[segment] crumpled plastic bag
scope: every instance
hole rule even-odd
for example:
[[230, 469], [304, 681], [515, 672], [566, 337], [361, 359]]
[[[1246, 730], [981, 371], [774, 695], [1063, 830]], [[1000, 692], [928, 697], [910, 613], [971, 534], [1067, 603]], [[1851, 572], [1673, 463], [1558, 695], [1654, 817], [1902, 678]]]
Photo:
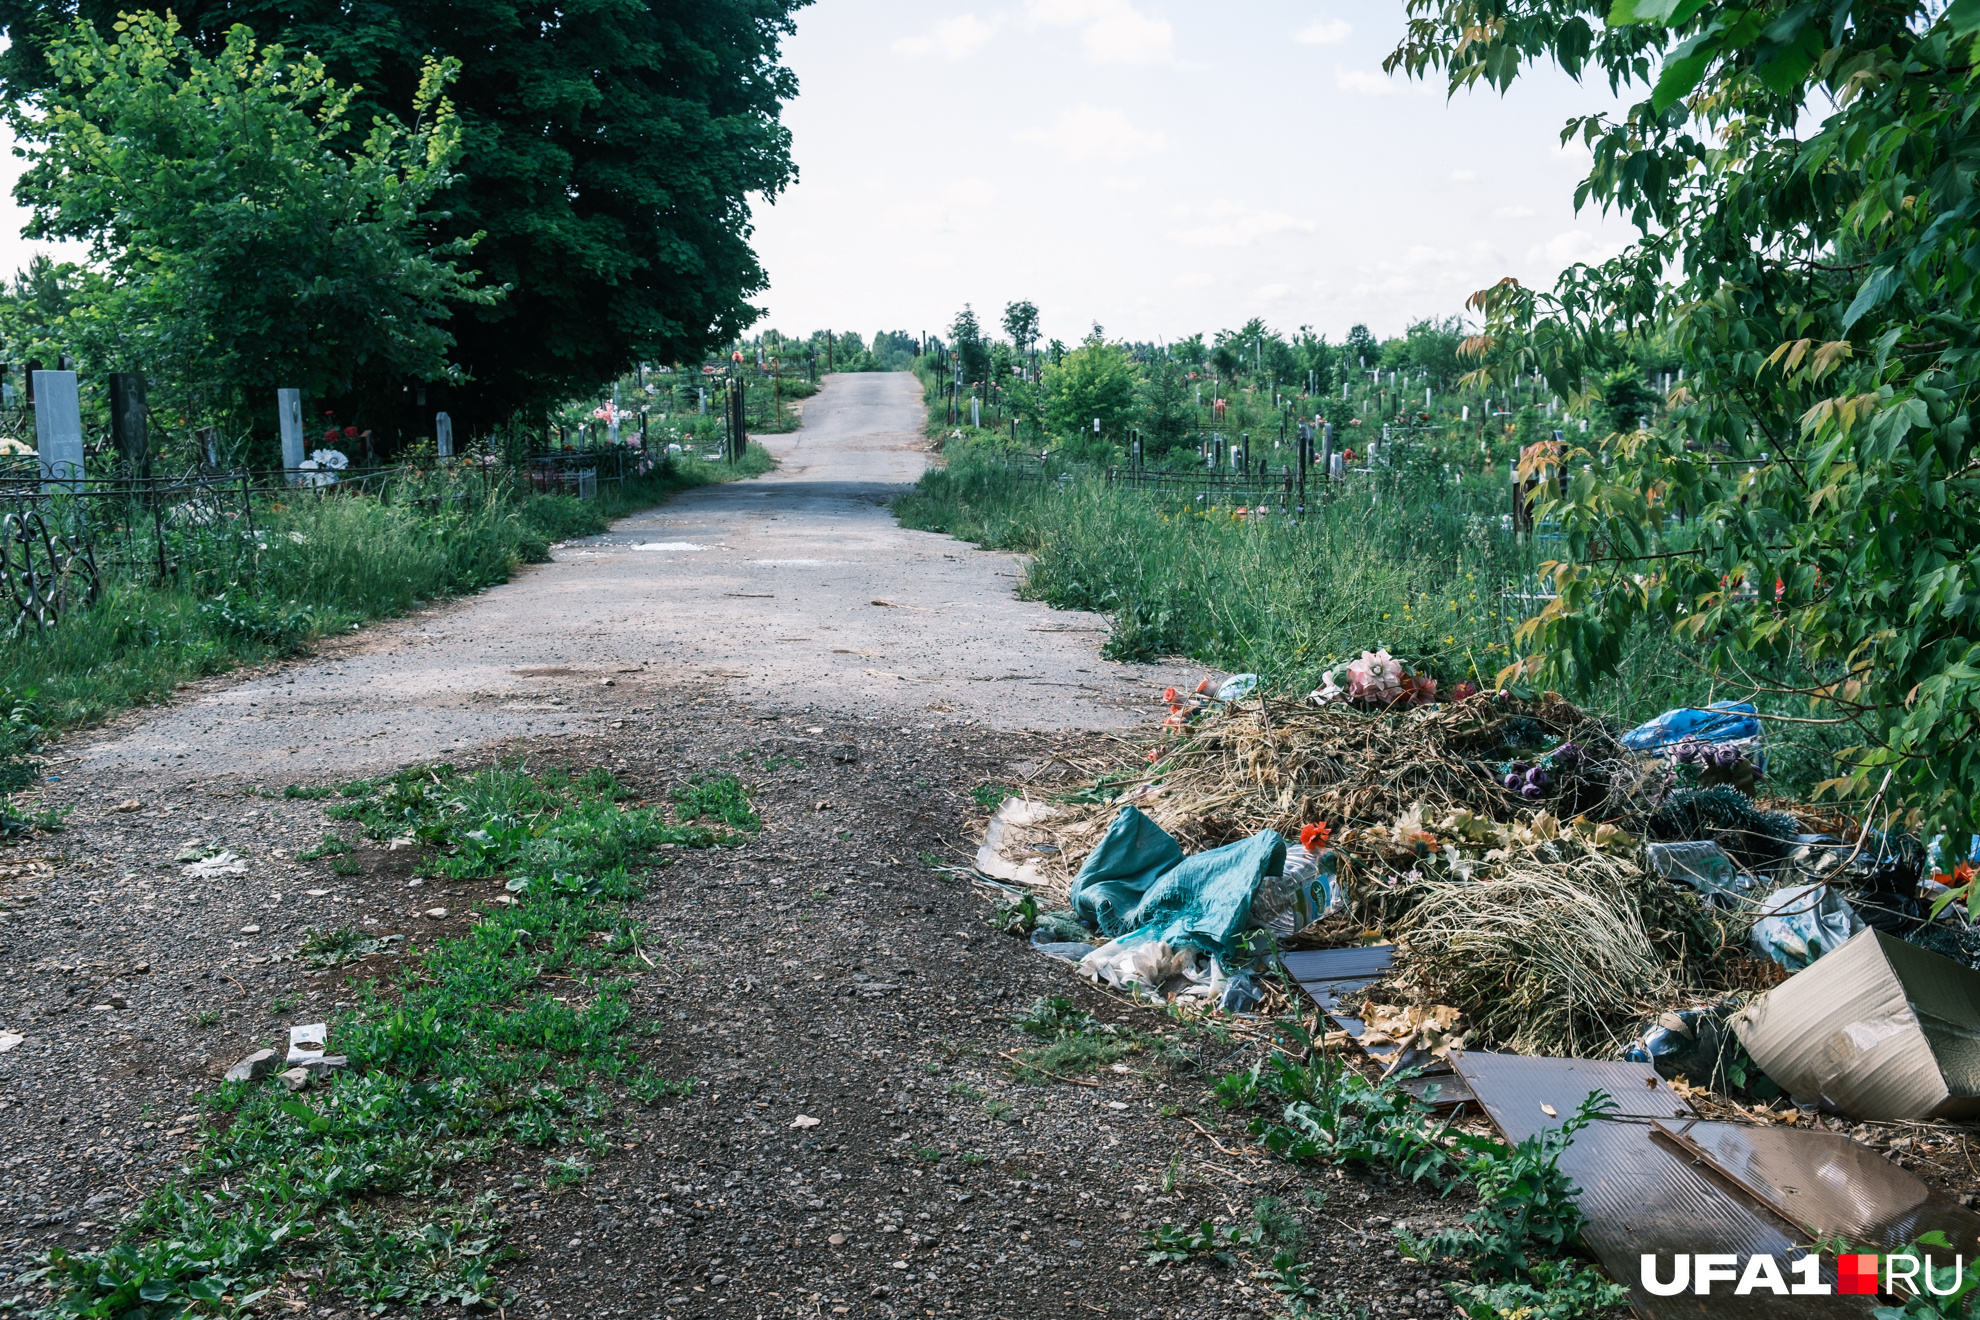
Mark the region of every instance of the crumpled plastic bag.
[[1088, 979], [1131, 993], [1144, 992], [1159, 996], [1171, 982], [1182, 981], [1186, 987], [1209, 986], [1218, 978], [1215, 961], [1205, 953], [1187, 946], [1173, 946], [1158, 940], [1126, 938], [1112, 940], [1089, 953], [1079, 962], [1078, 973]]
[[1849, 903], [1828, 884], [1807, 884], [1778, 889], [1759, 902], [1760, 919], [1754, 925], [1750, 939], [1756, 951], [1792, 971], [1799, 971], [1841, 946], [1866, 927]]
[[1646, 856], [1652, 870], [1662, 878], [1686, 884], [1709, 900], [1724, 896], [1737, 896], [1753, 890], [1757, 883], [1753, 876], [1742, 874], [1731, 858], [1715, 841], [1687, 841], [1683, 842], [1648, 844]]

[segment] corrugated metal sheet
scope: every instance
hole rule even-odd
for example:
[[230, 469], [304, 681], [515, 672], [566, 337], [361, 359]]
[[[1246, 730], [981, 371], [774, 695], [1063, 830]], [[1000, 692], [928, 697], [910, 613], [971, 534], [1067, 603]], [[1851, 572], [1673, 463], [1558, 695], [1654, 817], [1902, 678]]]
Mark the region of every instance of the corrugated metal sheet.
[[[1651, 1122], [1662, 1119], [1676, 1127], [1696, 1115], [1647, 1064], [1453, 1052], [1455, 1067], [1507, 1141], [1517, 1142], [1565, 1120], [1596, 1090], [1607, 1092], [1619, 1106], [1611, 1115], [1577, 1134], [1560, 1161], [1580, 1189], [1579, 1205], [1589, 1219], [1582, 1238], [1614, 1277], [1630, 1290], [1632, 1307], [1643, 1320], [1667, 1320], [1705, 1316], [1718, 1320], [1823, 1320], [1870, 1316], [1874, 1298], [1734, 1295], [1729, 1284], [1718, 1284], [1709, 1296], [1654, 1297], [1640, 1287], [1640, 1256], [1655, 1253], [1668, 1269], [1671, 1255], [1705, 1253], [1772, 1254], [1785, 1264], [1804, 1255], [1785, 1225], [1721, 1187], [1702, 1169], [1651, 1140]], [[1822, 1277], [1834, 1286], [1834, 1271], [1825, 1268]]]
[[1897, 1249], [1926, 1232], [1941, 1231], [1969, 1261], [1980, 1256], [1980, 1216], [1931, 1191], [1924, 1182], [1867, 1147], [1839, 1133], [1703, 1121], [1664, 1125], [1713, 1170], [1733, 1181], [1814, 1238], [1842, 1237], [1854, 1246], [1872, 1250]]

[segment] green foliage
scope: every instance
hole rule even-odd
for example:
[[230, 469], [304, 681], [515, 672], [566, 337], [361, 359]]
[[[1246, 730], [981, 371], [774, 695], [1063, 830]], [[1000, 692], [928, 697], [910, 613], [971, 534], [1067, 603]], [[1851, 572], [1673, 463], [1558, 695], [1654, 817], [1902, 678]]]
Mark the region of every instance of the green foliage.
[[[1297, 1025], [1281, 1024], [1307, 1051], [1303, 1060], [1275, 1050], [1247, 1072], [1226, 1075], [1213, 1087], [1213, 1096], [1228, 1109], [1255, 1110], [1251, 1130], [1262, 1143], [1286, 1160], [1384, 1163], [1413, 1181], [1428, 1180], [1449, 1191], [1469, 1185], [1478, 1201], [1462, 1228], [1416, 1240], [1399, 1233], [1399, 1246], [1420, 1259], [1451, 1257], [1468, 1263], [1476, 1279], [1502, 1287], [1452, 1290], [1451, 1296], [1473, 1316], [1521, 1315], [1515, 1305], [1553, 1306], [1531, 1314], [1577, 1318], [1614, 1305], [1620, 1290], [1608, 1290], [1598, 1275], [1561, 1259], [1574, 1245], [1585, 1220], [1575, 1202], [1577, 1191], [1558, 1164], [1573, 1135], [1615, 1105], [1598, 1092], [1562, 1125], [1512, 1146], [1434, 1123], [1429, 1111], [1398, 1087], [1399, 1077], [1372, 1081], [1345, 1061], [1313, 1046], [1313, 1039]], [[1290, 1251], [1272, 1264], [1288, 1296], [1314, 1297]], [[1253, 1217], [1268, 1237], [1284, 1211], [1261, 1201]]]
[[999, 898], [995, 901], [992, 913], [986, 920], [992, 928], [1000, 932], [1028, 936], [1038, 922], [1038, 906], [1035, 896], [1026, 892], [1014, 899]]
[[0, 686], [0, 711], [4, 711], [5, 719], [0, 721], [0, 796], [28, 787], [38, 776], [43, 762], [35, 755], [42, 731], [32, 689], [19, 693]]
[[80, 302], [56, 327], [90, 359], [142, 370], [183, 399], [226, 400], [239, 421], [285, 386], [320, 397], [349, 391], [362, 380], [446, 376], [451, 339], [442, 325], [454, 304], [488, 304], [496, 297], [455, 264], [473, 248], [469, 238], [435, 246], [426, 238], [427, 208], [454, 181], [463, 129], [442, 91], [459, 65], [430, 59], [420, 68], [409, 106], [412, 128], [380, 114], [363, 133], [352, 122], [353, 90], [334, 81], [315, 55], [259, 46], [248, 27], [234, 26], [210, 53], [185, 36], [174, 18], [139, 12], [117, 21], [110, 41], [84, 20], [48, 46], [51, 84], [31, 107], [16, 104], [8, 122], [30, 153], [16, 195], [33, 210], [35, 236], [84, 240], [98, 263]]
[[1490, 1280], [1529, 1274], [1536, 1262], [1559, 1256], [1574, 1244], [1586, 1219], [1574, 1201], [1579, 1191], [1557, 1167], [1574, 1134], [1617, 1106], [1609, 1096], [1596, 1091], [1558, 1128], [1525, 1138], [1510, 1150], [1495, 1142], [1470, 1148], [1457, 1165], [1456, 1174], [1474, 1186], [1479, 1205], [1465, 1218], [1466, 1229], [1438, 1232], [1420, 1240], [1402, 1239], [1412, 1254], [1425, 1258], [1446, 1257], [1466, 1262], [1477, 1279]]
[[1166, 1222], [1153, 1229], [1143, 1231], [1143, 1259], [1145, 1264], [1154, 1265], [1185, 1262], [1197, 1256], [1205, 1256], [1219, 1264], [1229, 1266], [1235, 1263], [1234, 1252], [1255, 1246], [1263, 1240], [1263, 1232], [1256, 1226], [1229, 1225], [1220, 1229], [1206, 1218], [1194, 1230], [1176, 1227]]
[[[1118, 447], [1134, 418], [1137, 375], [1125, 350], [1101, 340], [1096, 334], [1042, 372], [1045, 423], [1077, 452], [1097, 451], [1106, 455]], [[1094, 427], [1096, 418], [1100, 424], [1097, 434]]]
[[[265, 39], [318, 56], [339, 84], [362, 89], [352, 107], [353, 139], [380, 114], [402, 111], [428, 57], [463, 66], [451, 92], [464, 133], [457, 178], [437, 200], [431, 235], [441, 245], [475, 239], [482, 288], [510, 290], [495, 306], [459, 307], [445, 327], [457, 342], [452, 361], [471, 365], [475, 376], [435, 388], [433, 399], [466, 434], [602, 385], [639, 361], [695, 360], [733, 339], [756, 317], [747, 300], [766, 283], [749, 241], [751, 197], [774, 198], [794, 177], [780, 104], [796, 94], [796, 79], [777, 60], [801, 0], [754, 0], [714, 6], [592, 6], [577, 12], [440, 0], [351, 5], [322, 0], [180, 0], [169, 6], [203, 50], [216, 49], [245, 12]], [[121, 11], [167, 8], [124, 0], [0, 0], [10, 45], [0, 64], [10, 96], [31, 96], [48, 84], [47, 45], [77, 12], [107, 36]], [[408, 430], [430, 432], [408, 393], [396, 389], [366, 404]]]
[[672, 793], [682, 823], [708, 819], [738, 831], [753, 832], [761, 827], [761, 819], [752, 809], [739, 780], [732, 776], [701, 776], [676, 786]]
[[[1874, 1320], [1963, 1320], [1974, 1313], [1976, 1299], [1980, 1299], [1980, 1278], [1968, 1260], [1964, 1267], [1939, 1261], [1955, 1261], [1961, 1251], [1941, 1231], [1933, 1229], [1890, 1255], [1907, 1256], [1920, 1263], [1917, 1274], [1922, 1290], [1914, 1292], [1899, 1305], [1873, 1308]], [[1855, 1249], [1844, 1245], [1844, 1252]]]
[[[1575, 196], [1626, 213], [1644, 237], [1604, 266], [1571, 268], [1547, 295], [1505, 281], [1475, 298], [1507, 368], [1541, 371], [1563, 395], [1600, 382], [1620, 343], [1662, 335], [1690, 372], [1658, 426], [1602, 438], [1586, 450], [1530, 455], [1528, 471], [1569, 476], [1539, 511], [1561, 525], [1554, 602], [1522, 631], [1525, 671], [1584, 686], [1617, 669], [1634, 629], [1649, 621], [1697, 641], [1718, 673], [1775, 672], [1755, 686], [1804, 699], [1813, 717], [1835, 720], [1859, 741], [1834, 786], [1865, 795], [1891, 785], [1925, 830], [1969, 834], [1980, 819], [1980, 527], [1969, 511], [1980, 492], [1980, 396], [1969, 387], [1980, 356], [1980, 134], [1979, 8], [1914, 1], [1868, 8], [1827, 0], [1770, 0], [1741, 8], [1644, 0], [1520, 0], [1482, 27], [1469, 0], [1415, 0], [1408, 36], [1388, 62], [1412, 73], [1442, 71], [1453, 91], [1482, 80], [1502, 89], [1541, 58], [1648, 93], [1623, 116], [1585, 115], [1566, 127], [1589, 146], [1595, 164]], [[1980, 915], [1980, 884], [1963, 895]]]
[[1534, 1261], [1529, 1279], [1495, 1283], [1446, 1284], [1444, 1289], [1466, 1320], [1582, 1320], [1611, 1313], [1628, 1304], [1628, 1290], [1612, 1282], [1599, 1269], [1576, 1260]]
[[1037, 1047], [1019, 1051], [1014, 1055], [1013, 1073], [1019, 1080], [1040, 1081], [1055, 1077], [1073, 1076], [1112, 1065], [1130, 1056], [1148, 1051], [1161, 1060], [1171, 1057], [1171, 1047], [1160, 1038], [1116, 1023], [1101, 1023], [1066, 997], [1041, 997], [1013, 1025], [1022, 1032], [1046, 1043]]

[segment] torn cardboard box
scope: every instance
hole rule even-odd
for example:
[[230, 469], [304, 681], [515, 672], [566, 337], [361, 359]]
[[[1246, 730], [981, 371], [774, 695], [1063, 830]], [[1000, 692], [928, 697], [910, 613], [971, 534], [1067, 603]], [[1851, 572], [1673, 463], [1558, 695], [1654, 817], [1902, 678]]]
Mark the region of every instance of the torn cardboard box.
[[1865, 930], [1732, 1017], [1735, 1034], [1768, 1076], [1795, 1097], [1816, 1100], [1835, 1112], [1870, 1121], [1960, 1118], [1980, 1114], [1980, 973], [1877, 930]]

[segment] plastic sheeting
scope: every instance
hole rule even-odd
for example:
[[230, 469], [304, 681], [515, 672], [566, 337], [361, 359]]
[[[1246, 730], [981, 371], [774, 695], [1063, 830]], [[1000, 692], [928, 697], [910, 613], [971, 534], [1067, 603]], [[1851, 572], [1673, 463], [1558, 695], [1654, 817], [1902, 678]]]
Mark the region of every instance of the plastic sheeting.
[[1756, 764], [1764, 764], [1764, 726], [1757, 716], [1757, 708], [1751, 703], [1716, 702], [1705, 708], [1682, 707], [1670, 710], [1626, 733], [1619, 740], [1624, 747], [1634, 751], [1667, 752], [1688, 738], [1703, 744], [1734, 744], [1747, 749]]
[[1793, 971], [1799, 971], [1842, 946], [1866, 927], [1848, 902], [1828, 884], [1811, 884], [1781, 888], [1760, 901], [1757, 910], [1759, 917], [1753, 927], [1750, 939], [1756, 951]]
[[1245, 840], [1189, 857], [1177, 842], [1136, 807], [1123, 807], [1074, 880], [1069, 898], [1073, 912], [1082, 921], [1125, 945], [1157, 940], [1175, 949], [1190, 948], [1224, 957], [1242, 932], [1253, 924], [1251, 911], [1254, 894], [1265, 877], [1283, 873], [1287, 842], [1274, 831], [1263, 831]]

